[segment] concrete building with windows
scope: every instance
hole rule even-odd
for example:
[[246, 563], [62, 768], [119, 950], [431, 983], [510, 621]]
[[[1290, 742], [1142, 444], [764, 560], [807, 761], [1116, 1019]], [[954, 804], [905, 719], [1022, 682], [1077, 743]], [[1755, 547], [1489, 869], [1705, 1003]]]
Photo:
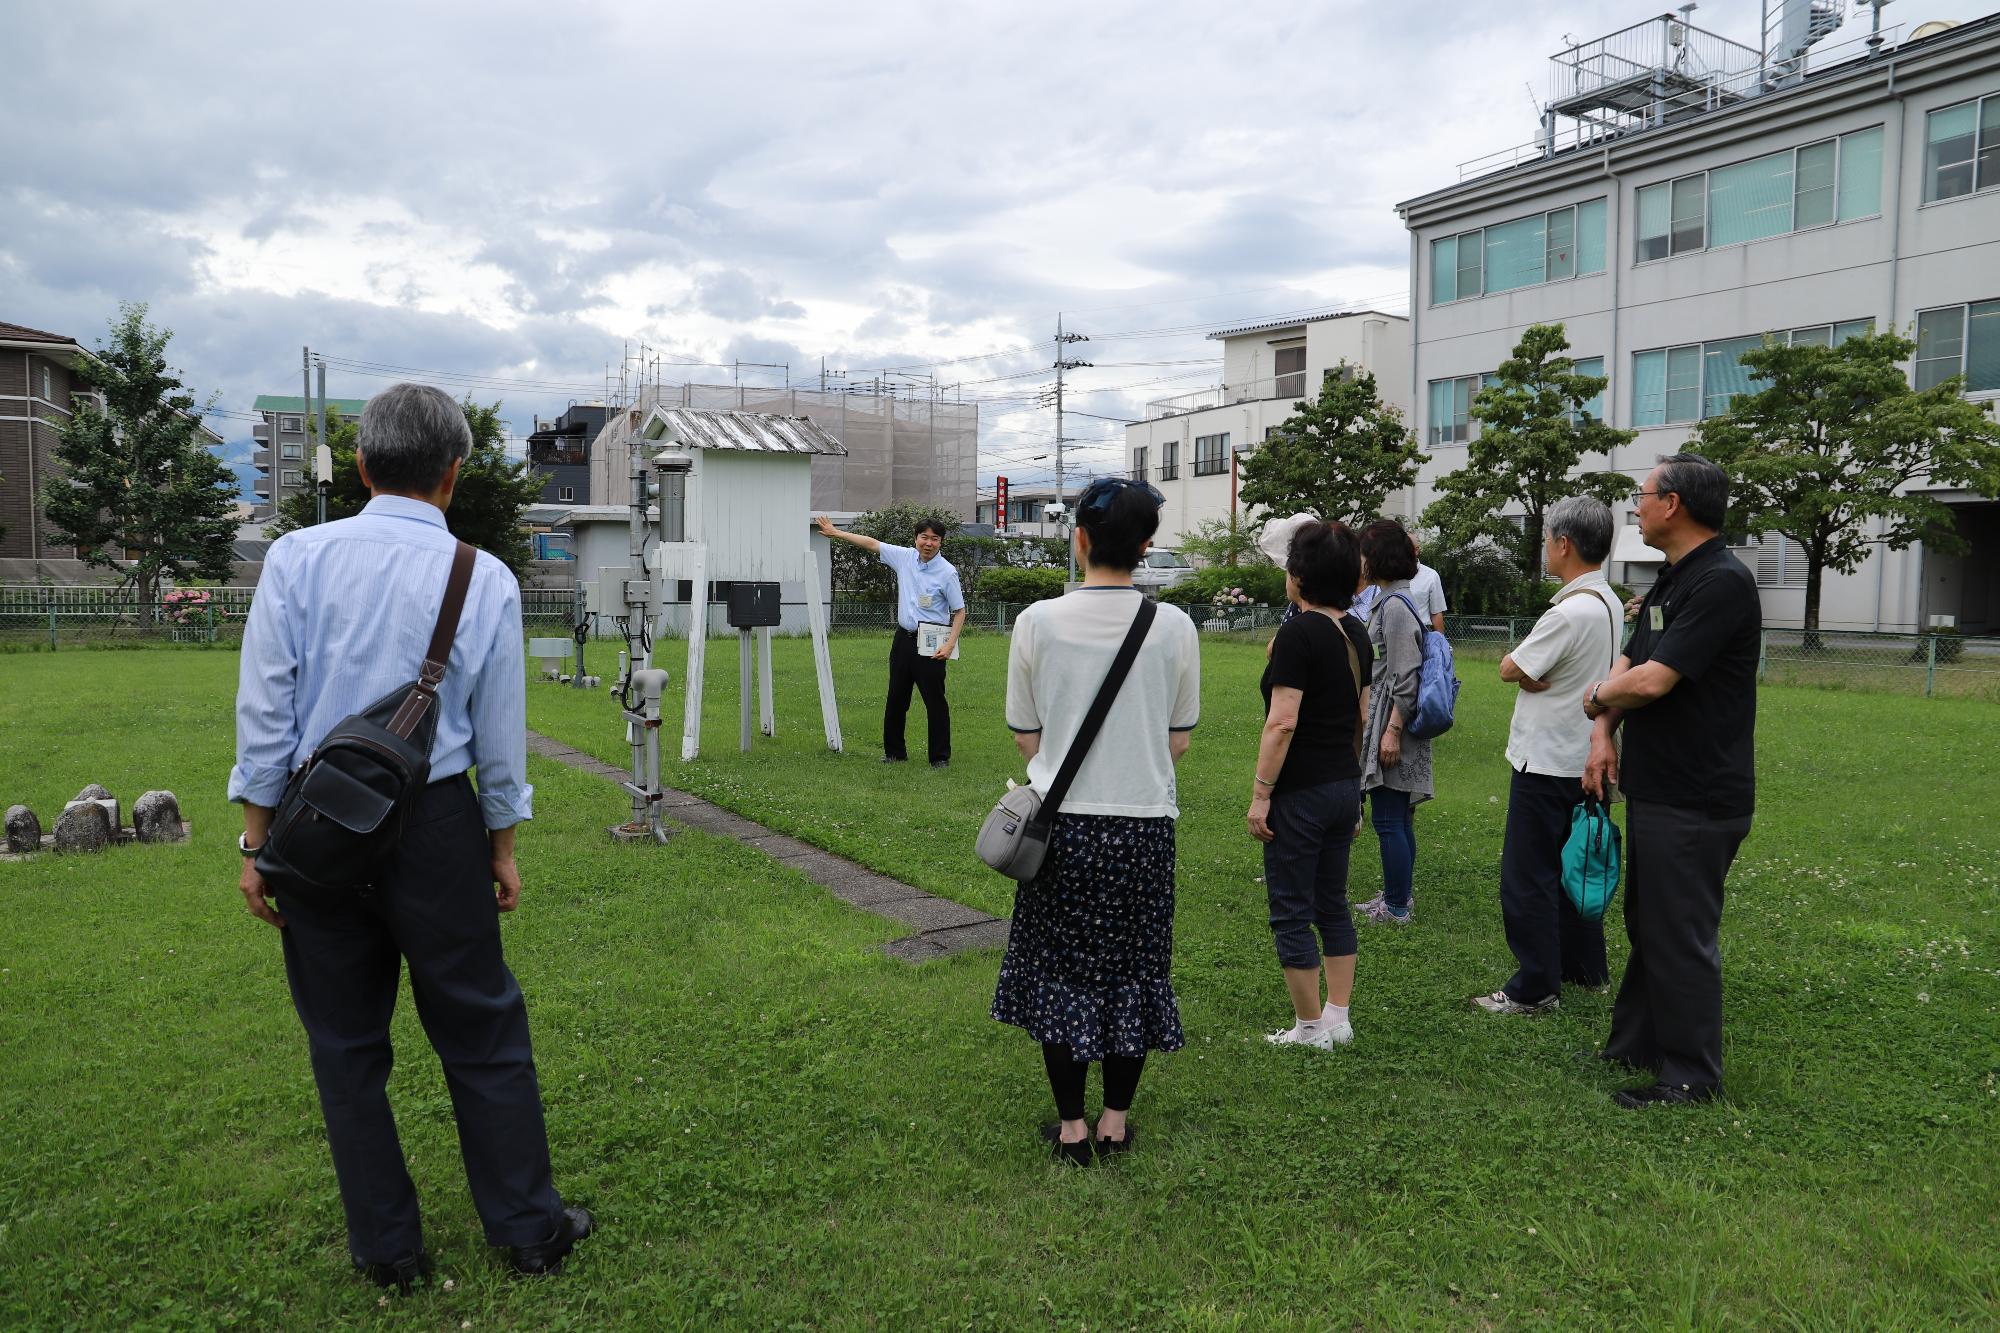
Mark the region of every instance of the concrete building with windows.
[[[1009, 489], [1007, 521], [1003, 527], [997, 521], [997, 498], [987, 494], [976, 501], [974, 523], [992, 529], [996, 535], [1016, 537], [1062, 537], [1068, 530], [1063, 526], [1047, 520], [1045, 514], [1048, 506], [1055, 501], [1056, 491], [1051, 487], [1033, 489], [1019, 488]], [[1081, 486], [1073, 485], [1069, 488], [1068, 499], [1072, 504]]]
[[526, 443], [528, 464], [545, 480], [540, 498], [546, 504], [593, 504], [590, 482], [590, 448], [605, 425], [608, 410], [603, 403], [572, 404], [557, 418], [545, 421], [538, 417]]
[[[309, 451], [318, 440], [308, 432], [309, 414], [315, 409], [300, 395], [258, 395], [253, 406], [263, 419], [252, 428], [254, 447], [252, 462], [258, 475], [253, 482], [257, 520], [270, 520], [284, 496], [314, 487], [313, 462]], [[366, 405], [367, 399], [327, 398], [326, 407], [331, 419], [357, 420]]]
[[1294, 413], [1298, 401], [1317, 396], [1320, 386], [1344, 365], [1374, 373], [1381, 400], [1409, 416], [1410, 352], [1408, 321], [1403, 317], [1365, 309], [1304, 320], [1272, 321], [1208, 334], [1222, 345], [1224, 368], [1220, 385], [1147, 403], [1142, 421], [1126, 427], [1126, 453], [1130, 475], [1152, 481], [1166, 497], [1156, 544], [1172, 548], [1207, 521], [1240, 512], [1236, 459], [1256, 447]]
[[[1844, 10], [1833, 0], [1791, 0], [1773, 6], [1773, 26], [1757, 47], [1731, 42], [1669, 14], [1567, 50], [1552, 59], [1552, 93], [1537, 142], [1464, 166], [1458, 183], [1397, 205], [1412, 238], [1410, 395], [1429, 456], [1406, 512], [1420, 514], [1441, 475], [1464, 464], [1471, 396], [1531, 324], [1562, 322], [1578, 362], [1610, 379], [1597, 413], [1639, 435], [1608, 462], [1636, 480], [1751, 386], [1738, 357], [1767, 337], [1824, 343], [1891, 326], [1919, 343], [1910, 374], [1920, 387], [1963, 372], [1970, 397], [2000, 398], [2000, 16], [1824, 45]], [[1946, 615], [1970, 632], [2000, 629], [2000, 503], [1944, 491], [1970, 552], [1878, 551], [1853, 575], [1826, 575], [1821, 619], [1826, 628], [1909, 631]], [[1803, 614], [1805, 562], [1793, 544], [1772, 535], [1737, 552], [1756, 572], [1768, 625], [1800, 624]], [[1649, 584], [1654, 564], [1614, 566], [1613, 576]], [[1644, 550], [1621, 539], [1621, 555]]]

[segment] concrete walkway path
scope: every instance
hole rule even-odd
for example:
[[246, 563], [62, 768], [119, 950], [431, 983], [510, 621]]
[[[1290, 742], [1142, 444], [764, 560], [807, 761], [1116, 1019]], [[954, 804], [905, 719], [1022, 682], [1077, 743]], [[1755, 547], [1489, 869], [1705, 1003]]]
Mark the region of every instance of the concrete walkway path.
[[[798, 871], [849, 905], [914, 927], [916, 933], [883, 944], [885, 954], [916, 964], [968, 949], [1005, 947], [1009, 921], [922, 891], [849, 860], [773, 830], [688, 793], [667, 789], [664, 803], [666, 817], [688, 827], [734, 839]], [[528, 747], [531, 752], [616, 783], [628, 780], [631, 772], [576, 750], [561, 741], [529, 730]]]

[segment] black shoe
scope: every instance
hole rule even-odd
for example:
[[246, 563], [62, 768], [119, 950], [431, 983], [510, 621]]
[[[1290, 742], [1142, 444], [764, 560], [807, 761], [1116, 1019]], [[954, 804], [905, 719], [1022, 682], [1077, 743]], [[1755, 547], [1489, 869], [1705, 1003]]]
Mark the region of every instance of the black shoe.
[[552, 1236], [547, 1240], [535, 1245], [509, 1247], [508, 1264], [516, 1274], [530, 1276], [550, 1275], [558, 1272], [576, 1243], [592, 1234], [594, 1230], [594, 1216], [586, 1209], [577, 1205], [564, 1206], [561, 1218]]
[[934, 769], [947, 769], [949, 766], [949, 760], [932, 760], [930, 766]]
[[884, 754], [881, 758], [879, 762], [886, 764], [907, 762], [907, 756], [893, 756]]
[[1095, 1160], [1095, 1155], [1090, 1137], [1073, 1143], [1066, 1143], [1058, 1140], [1052, 1144], [1052, 1156], [1058, 1162], [1080, 1168], [1091, 1166]]
[[375, 1285], [384, 1288], [396, 1288], [401, 1294], [408, 1295], [418, 1281], [428, 1281], [432, 1274], [432, 1265], [426, 1253], [420, 1251], [415, 1254], [393, 1262], [362, 1263], [359, 1259], [353, 1260], [355, 1270]]
[[1643, 1109], [1657, 1105], [1691, 1105], [1715, 1100], [1721, 1096], [1721, 1087], [1714, 1085], [1704, 1086], [1656, 1084], [1621, 1090], [1612, 1094], [1613, 1102], [1624, 1109]]
[[1093, 1137], [1093, 1145], [1098, 1159], [1105, 1159], [1121, 1155], [1131, 1150], [1136, 1136], [1135, 1131], [1128, 1121], [1123, 1138], [1113, 1140], [1101, 1137]]
[[1635, 1073], [1657, 1075], [1658, 1067], [1654, 1065], [1639, 1064], [1611, 1054], [1603, 1049], [1585, 1048], [1575, 1052], [1574, 1058], [1578, 1063], [1588, 1065], [1611, 1065]]

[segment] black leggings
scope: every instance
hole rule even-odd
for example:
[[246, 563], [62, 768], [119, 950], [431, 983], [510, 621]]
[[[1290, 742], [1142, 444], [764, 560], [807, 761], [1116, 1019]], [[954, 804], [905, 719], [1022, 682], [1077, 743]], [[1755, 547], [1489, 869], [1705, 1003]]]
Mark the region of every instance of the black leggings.
[[[1071, 1049], [1067, 1044], [1043, 1043], [1043, 1049], [1046, 1068], [1060, 1119], [1070, 1121], [1085, 1119], [1085, 1089], [1089, 1062], [1076, 1060]], [[1105, 1110], [1123, 1112], [1129, 1111], [1145, 1062], [1145, 1055], [1130, 1057], [1107, 1054], [1103, 1058], [1103, 1102]]]

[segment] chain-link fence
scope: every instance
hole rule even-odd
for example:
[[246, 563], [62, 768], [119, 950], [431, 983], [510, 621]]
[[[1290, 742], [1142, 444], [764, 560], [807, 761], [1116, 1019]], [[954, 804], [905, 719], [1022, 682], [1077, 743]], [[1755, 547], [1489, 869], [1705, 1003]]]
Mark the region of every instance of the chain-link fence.
[[[145, 645], [236, 648], [255, 589], [233, 588], [178, 590], [147, 602], [134, 589], [97, 586], [0, 585], [0, 652]], [[1763, 683], [2000, 701], [2000, 637], [1963, 636], [1952, 632], [1914, 633], [1815, 632], [1773, 627], [1763, 630], [1759, 674]], [[1459, 658], [1474, 662], [1496, 661], [1531, 631], [1536, 617], [1446, 615], [1445, 632]], [[1259, 639], [1274, 630], [1282, 610], [1267, 606], [1189, 607], [1198, 627], [1209, 637]], [[531, 637], [571, 637], [578, 614], [575, 596], [569, 589], [523, 589], [523, 627]], [[829, 606], [829, 629], [841, 635], [880, 635], [895, 625], [895, 603], [836, 601]], [[967, 635], [1007, 634], [1027, 603], [968, 603]], [[593, 640], [621, 640], [610, 617], [590, 617]], [[803, 605], [784, 605], [788, 628], [802, 633], [806, 619]], [[711, 611], [711, 633], [728, 632], [719, 605]]]

